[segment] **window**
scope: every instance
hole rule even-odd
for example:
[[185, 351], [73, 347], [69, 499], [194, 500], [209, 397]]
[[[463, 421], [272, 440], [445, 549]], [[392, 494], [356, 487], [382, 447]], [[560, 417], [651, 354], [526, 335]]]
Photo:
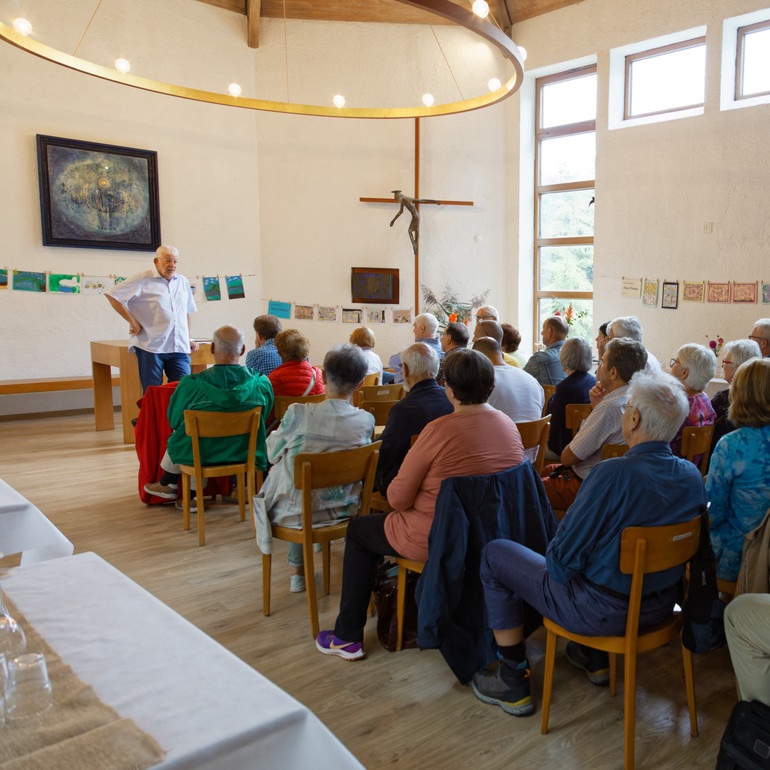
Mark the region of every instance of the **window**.
[[705, 59], [706, 53], [705, 36], [625, 56], [625, 97], [624, 120], [685, 110], [703, 106], [705, 90]]
[[735, 100], [770, 94], [770, 19], [739, 28], [737, 34]]
[[571, 304], [573, 310], [572, 335], [592, 339], [593, 313], [593, 263], [595, 146], [597, 81], [595, 65], [540, 78], [536, 81], [535, 154], [535, 191], [534, 316], [535, 334], [539, 335], [544, 319], [558, 310], [562, 315]]

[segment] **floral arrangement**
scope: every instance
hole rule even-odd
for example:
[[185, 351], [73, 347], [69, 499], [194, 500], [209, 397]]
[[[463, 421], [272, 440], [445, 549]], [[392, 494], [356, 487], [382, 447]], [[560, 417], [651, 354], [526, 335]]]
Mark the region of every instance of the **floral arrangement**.
[[714, 353], [717, 357], [724, 346], [724, 339], [720, 337], [715, 338], [717, 339], [709, 339], [708, 346]]
[[460, 322], [466, 325], [470, 322], [473, 310], [484, 305], [491, 290], [488, 290], [479, 295], [472, 297], [467, 301], [460, 300], [456, 292], [445, 285], [444, 293], [440, 297], [428, 287], [421, 284], [421, 288], [426, 310], [433, 313], [439, 319], [439, 330], [443, 331], [448, 323]]
[[588, 315], [588, 311], [584, 309], [580, 310], [576, 310], [571, 302], [566, 306], [554, 299], [554, 303], [552, 309], [552, 315], [562, 317], [570, 328], [578, 320]]

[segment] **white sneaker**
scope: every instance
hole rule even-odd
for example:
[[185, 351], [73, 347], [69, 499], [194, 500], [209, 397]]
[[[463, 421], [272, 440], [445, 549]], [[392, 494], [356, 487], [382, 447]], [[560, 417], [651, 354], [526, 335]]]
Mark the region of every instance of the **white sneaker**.
[[304, 575], [292, 575], [290, 582], [290, 592], [295, 593], [300, 593], [306, 591], [306, 584]]

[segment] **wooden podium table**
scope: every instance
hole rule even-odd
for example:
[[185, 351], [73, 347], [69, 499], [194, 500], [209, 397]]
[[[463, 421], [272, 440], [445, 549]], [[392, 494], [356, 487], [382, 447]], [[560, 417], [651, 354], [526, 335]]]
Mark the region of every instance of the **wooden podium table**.
[[[128, 352], [128, 342], [124, 340], [91, 341], [91, 354], [93, 381], [95, 425], [97, 431], [114, 429], [114, 419], [112, 397], [112, 384], [111, 367], [119, 368], [120, 396], [124, 443], [135, 443], [132, 421], [139, 413], [137, 402], [142, 396], [142, 392], [136, 355]], [[214, 362], [210, 343], [200, 343], [199, 350], [191, 355], [191, 369], [193, 373], [201, 371]]]

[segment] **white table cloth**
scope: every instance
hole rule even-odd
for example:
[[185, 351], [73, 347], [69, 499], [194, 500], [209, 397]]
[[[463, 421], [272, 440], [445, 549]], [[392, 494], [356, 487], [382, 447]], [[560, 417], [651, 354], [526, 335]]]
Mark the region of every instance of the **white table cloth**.
[[16, 574], [4, 580], [2, 588], [54, 649], [82, 680], [92, 685], [100, 698], [157, 740], [168, 753], [158, 768], [189, 768], [215, 770], [239, 770], [243, 768], [362, 768], [359, 762], [309, 710], [95, 554], [87, 553], [20, 568]]
[[0, 479], [0, 554], [8, 555], [22, 552], [21, 564], [26, 565], [50, 559], [73, 555], [74, 546], [44, 515], [40, 510], [5, 482]]

